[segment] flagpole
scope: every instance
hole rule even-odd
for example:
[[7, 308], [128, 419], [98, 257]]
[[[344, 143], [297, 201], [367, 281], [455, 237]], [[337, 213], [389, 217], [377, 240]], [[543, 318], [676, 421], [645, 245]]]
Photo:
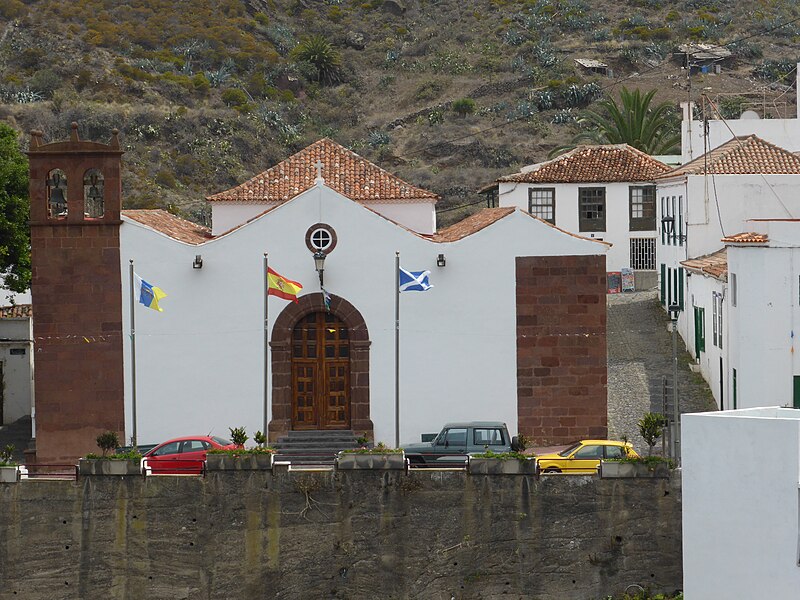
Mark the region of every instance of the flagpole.
[[136, 355], [135, 332], [135, 312], [134, 289], [134, 260], [130, 258], [129, 265], [130, 310], [130, 328], [131, 350], [131, 368], [132, 390], [132, 446], [135, 451], [137, 448], [137, 399], [136, 395], [137, 391], [136, 380]]
[[400, 447], [400, 393], [399, 370], [399, 306], [400, 298], [399, 285], [400, 263], [400, 254], [397, 250], [396, 257], [394, 285], [395, 289], [395, 385], [395, 447]]
[[268, 254], [264, 253], [263, 267], [264, 317], [264, 377], [263, 392], [264, 396], [263, 401], [263, 433], [268, 439], [269, 407], [269, 390], [268, 386], [269, 366], [269, 349], [268, 326], [268, 303], [269, 295], [268, 266]]

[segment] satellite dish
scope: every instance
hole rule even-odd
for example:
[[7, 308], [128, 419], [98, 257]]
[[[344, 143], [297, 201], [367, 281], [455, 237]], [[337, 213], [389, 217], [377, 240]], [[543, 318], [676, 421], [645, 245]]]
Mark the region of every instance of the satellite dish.
[[756, 112], [752, 110], [746, 110], [740, 115], [740, 119], [745, 120], [759, 120], [760, 118], [759, 114]]

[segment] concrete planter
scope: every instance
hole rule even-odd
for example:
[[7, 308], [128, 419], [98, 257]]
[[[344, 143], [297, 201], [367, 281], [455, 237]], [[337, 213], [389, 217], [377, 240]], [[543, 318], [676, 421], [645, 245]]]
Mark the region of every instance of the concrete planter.
[[142, 475], [142, 463], [141, 459], [129, 460], [107, 459], [89, 459], [83, 458], [79, 460], [79, 474], [93, 476], [115, 476], [138, 475]]
[[355, 453], [339, 452], [336, 461], [336, 468], [342, 470], [355, 470], [360, 469], [371, 470], [405, 470], [406, 466], [406, 459], [404, 453]]
[[271, 470], [273, 463], [273, 453], [268, 453], [263, 453], [246, 454], [235, 456], [227, 454], [208, 454], [206, 460], [206, 471], [240, 471], [263, 470]]
[[17, 466], [2, 466], [0, 469], [0, 483], [17, 483], [19, 479]]
[[472, 475], [537, 475], [537, 466], [534, 458], [524, 460], [514, 459], [482, 458], [478, 458], [470, 456], [468, 462], [468, 472]]
[[651, 467], [644, 463], [608, 461], [601, 461], [599, 474], [601, 478], [670, 478], [670, 470], [668, 463], [657, 463]]

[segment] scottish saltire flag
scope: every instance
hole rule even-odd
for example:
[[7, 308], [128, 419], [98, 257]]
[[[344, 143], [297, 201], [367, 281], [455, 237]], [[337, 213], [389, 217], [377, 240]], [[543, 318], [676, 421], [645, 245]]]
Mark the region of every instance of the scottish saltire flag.
[[134, 273], [134, 292], [139, 303], [156, 311], [163, 312], [163, 310], [159, 304], [159, 301], [167, 296], [165, 292], [160, 288], [149, 283], [141, 278], [138, 274]]
[[422, 271], [408, 271], [400, 267], [399, 270], [399, 292], [414, 291], [427, 291], [433, 287], [435, 287], [429, 282], [430, 270]]

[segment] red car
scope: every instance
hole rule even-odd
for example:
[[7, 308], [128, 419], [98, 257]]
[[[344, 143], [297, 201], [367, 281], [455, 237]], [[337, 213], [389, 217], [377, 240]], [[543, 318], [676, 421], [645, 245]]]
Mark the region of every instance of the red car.
[[208, 449], [233, 449], [237, 447], [229, 440], [215, 436], [188, 436], [169, 440], [158, 445], [143, 455], [143, 465], [151, 474], [201, 474]]

